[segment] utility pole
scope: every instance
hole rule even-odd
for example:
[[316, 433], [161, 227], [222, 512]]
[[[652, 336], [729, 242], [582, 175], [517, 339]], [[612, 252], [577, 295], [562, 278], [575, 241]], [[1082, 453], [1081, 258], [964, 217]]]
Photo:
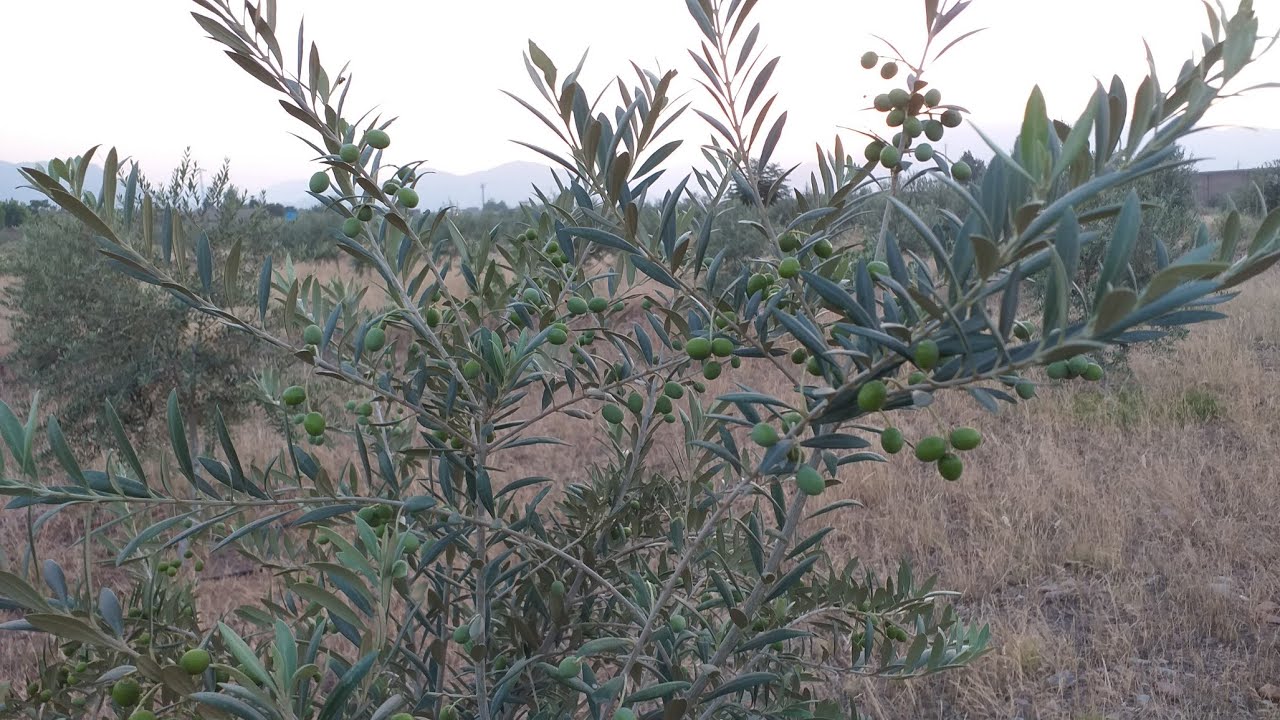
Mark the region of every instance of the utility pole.
[[481, 207], [482, 209], [487, 205], [485, 193], [486, 186], [485, 182], [480, 184], [481, 194], [481, 200], [482, 198]]

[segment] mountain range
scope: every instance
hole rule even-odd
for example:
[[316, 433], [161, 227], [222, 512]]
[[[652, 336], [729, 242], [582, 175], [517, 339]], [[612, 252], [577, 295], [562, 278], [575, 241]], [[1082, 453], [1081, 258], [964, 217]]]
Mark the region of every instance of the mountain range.
[[[550, 167], [535, 162], [517, 161], [474, 173], [458, 174], [435, 170], [421, 177], [418, 187], [424, 209], [446, 206], [477, 207], [484, 201], [498, 201], [513, 205], [532, 197], [532, 186], [553, 187]], [[1192, 157], [1207, 158], [1196, 167], [1203, 171], [1253, 167], [1280, 158], [1280, 130], [1252, 130], [1232, 128], [1208, 130], [1191, 135], [1185, 143]], [[25, 184], [17, 168], [30, 163], [0, 162], [0, 202], [11, 198], [25, 202], [43, 197], [33, 189], [18, 187]], [[306, 178], [278, 183], [262, 188], [268, 201], [301, 207], [315, 203], [306, 193]], [[816, 164], [802, 163], [791, 176], [792, 184], [805, 185]], [[87, 175], [86, 187], [96, 188], [101, 186], [101, 167], [92, 165]], [[671, 172], [654, 186], [659, 192], [673, 186], [679, 178]]]

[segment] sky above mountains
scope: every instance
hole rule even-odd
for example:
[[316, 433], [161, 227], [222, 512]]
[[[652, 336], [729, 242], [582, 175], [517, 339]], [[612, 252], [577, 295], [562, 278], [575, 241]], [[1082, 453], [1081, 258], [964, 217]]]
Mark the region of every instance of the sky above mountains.
[[[548, 131], [500, 90], [535, 98], [520, 55], [531, 37], [566, 71], [589, 49], [584, 81], [589, 88], [601, 88], [614, 74], [630, 72], [629, 59], [647, 68], [677, 68], [677, 91], [703, 107], [710, 104], [693, 80], [697, 72], [684, 49], [697, 43], [699, 35], [680, 0], [636, 4], [619, 0], [542, 0], [538, 2], [449, 3], [364, 0], [359, 6], [334, 0], [279, 0], [282, 35], [291, 38], [304, 8], [307, 30], [332, 70], [350, 59], [356, 77], [348, 104], [400, 117], [392, 130], [396, 159], [425, 158], [431, 167], [461, 175], [540, 157], [509, 142], [516, 138], [552, 146]], [[179, 0], [62, 0], [56, 3], [12, 3], [4, 12], [12, 26], [32, 29], [6, 38], [0, 57], [10, 69], [5, 96], [12, 101], [0, 133], [0, 158], [16, 162], [70, 155], [104, 142], [141, 161], [151, 177], [166, 174], [189, 144], [202, 164], [213, 167], [229, 156], [236, 183], [256, 189], [294, 182], [310, 173], [311, 150], [289, 134], [301, 128], [278, 107], [270, 91], [233, 66], [188, 16], [197, 5]], [[1036, 82], [1044, 88], [1054, 117], [1074, 121], [1097, 80], [1118, 72], [1133, 89], [1146, 71], [1145, 38], [1168, 85], [1208, 24], [1199, 0], [978, 0], [956, 29], [990, 28], [954, 49], [926, 75], [948, 100], [971, 109], [971, 121], [1005, 144], [1011, 144], [1028, 92]], [[919, 52], [924, 24], [919, 1], [813, 0], [790, 2], [761, 2], [754, 14], [769, 52], [783, 57], [772, 81], [790, 118], [774, 159], [786, 165], [813, 161], [815, 140], [827, 147], [838, 132], [853, 150], [863, 145], [850, 129], [876, 126], [879, 116], [863, 109], [891, 84], [857, 66], [857, 58], [866, 48], [889, 52], [873, 35], [883, 35], [911, 56]], [[1224, 102], [1209, 119], [1210, 123], [1280, 129], [1280, 91], [1264, 91]], [[1273, 132], [1213, 149], [1214, 167], [1250, 166], [1278, 156]], [[697, 148], [709, 130], [690, 112], [671, 131], [688, 142], [671, 163], [682, 167], [698, 162]], [[1280, 79], [1280, 51], [1254, 67], [1239, 85]], [[966, 148], [987, 156], [974, 132], [950, 133], [943, 148], [958, 156]], [[1264, 29], [1280, 27], [1280, 0], [1255, 1]]]

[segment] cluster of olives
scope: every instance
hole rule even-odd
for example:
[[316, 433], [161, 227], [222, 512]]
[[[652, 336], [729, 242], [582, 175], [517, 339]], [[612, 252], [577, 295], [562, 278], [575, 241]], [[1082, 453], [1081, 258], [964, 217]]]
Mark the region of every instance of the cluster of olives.
[[[781, 432], [770, 423], [766, 422], [757, 423], [752, 429], [751, 438], [754, 443], [763, 448], [773, 448], [782, 438], [782, 433], [789, 433], [803, 418], [798, 412], [790, 411], [781, 416]], [[816, 496], [824, 492], [827, 485], [825, 479], [817, 469], [809, 465], [800, 465], [795, 471], [795, 480], [799, 489], [807, 495]], [[788, 459], [798, 464], [803, 457], [799, 445], [790, 447]]]
[[183, 554], [183, 558], [176, 558], [172, 560], [159, 562], [156, 567], [157, 573], [172, 578], [176, 576], [183, 563], [183, 559], [191, 560], [194, 559], [192, 566], [196, 572], [202, 572], [204, 568], [204, 563], [202, 559], [195, 558], [194, 551], [188, 549]]
[[735, 346], [733, 340], [726, 336], [718, 334], [709, 334], [709, 336], [697, 336], [689, 339], [683, 346], [683, 350], [690, 359], [701, 363], [703, 377], [709, 381], [715, 380], [721, 376], [724, 368], [723, 361], [727, 359], [730, 366], [735, 369], [741, 367], [742, 359], [734, 354]]
[[[976, 449], [982, 442], [981, 433], [976, 429], [969, 427], [954, 428], [946, 437], [939, 435], [926, 436], [917, 441], [914, 446], [914, 452], [917, 459], [922, 462], [935, 464], [940, 475], [947, 481], [957, 481], [963, 473], [963, 460], [951, 450], [964, 452]], [[901, 451], [907, 442], [901, 430], [895, 427], [887, 427], [881, 431], [881, 447], [888, 454], [893, 455]]]
[[[295, 424], [302, 425], [308, 436], [310, 442], [315, 445], [323, 444], [327, 423], [323, 414], [314, 410], [307, 413], [294, 415], [293, 420]], [[305, 388], [296, 385], [288, 387], [282, 394], [281, 399], [288, 408], [296, 408], [306, 402], [307, 396]], [[304, 339], [309, 339], [309, 333], [312, 328], [320, 329], [314, 325], [308, 327], [304, 334]]]
[[1085, 356], [1078, 355], [1067, 360], [1053, 362], [1047, 366], [1046, 373], [1049, 378], [1055, 380], [1060, 380], [1080, 378], [1093, 382], [1100, 381], [1104, 375], [1104, 371], [1102, 367]]
[[[658, 395], [654, 403], [654, 411], [661, 416], [666, 423], [675, 423], [677, 418], [675, 414], [673, 401], [683, 398], [685, 394], [685, 389], [683, 385], [674, 381], [665, 383], [662, 394]], [[601, 411], [602, 417], [611, 425], [619, 425], [624, 421], [625, 415], [621, 407], [615, 404], [605, 404]], [[627, 398], [625, 402], [627, 409], [635, 415], [639, 415], [643, 412], [645, 403], [644, 398], [637, 392], [632, 392]]]
[[[942, 93], [936, 88], [925, 90], [927, 83], [918, 79], [912, 79], [910, 89], [898, 88], [874, 97], [874, 108], [884, 114], [886, 125], [897, 132], [889, 143], [876, 139], [866, 146], [865, 157], [868, 162], [878, 162], [886, 168], [895, 171], [902, 167], [903, 151], [911, 149], [917, 161], [925, 162], [934, 158], [935, 150], [931, 144], [942, 140], [946, 129], [958, 127], [964, 119], [959, 109], [942, 105]], [[880, 56], [874, 52], [866, 52], [861, 59], [861, 67], [870, 70], [880, 66], [880, 76], [889, 81], [898, 75], [899, 67], [893, 60], [882, 63]], [[972, 168], [962, 161], [951, 165], [952, 177], [963, 183], [972, 177]], [[916, 143], [922, 135], [927, 141]]]
[[[417, 192], [411, 185], [417, 179], [411, 167], [403, 167], [396, 173], [396, 178], [383, 184], [383, 192], [404, 208], [413, 209], [419, 204], [420, 198]], [[348, 238], [355, 238], [362, 232], [364, 223], [371, 221], [375, 215], [373, 206], [363, 203], [356, 206], [352, 215], [345, 220], [342, 226], [342, 231]], [[361, 146], [353, 143], [344, 143], [340, 148], [337, 156], [340, 161], [350, 166], [357, 166], [363, 162], [363, 151]], [[379, 150], [386, 149], [390, 144], [390, 136], [382, 129], [371, 129], [363, 136], [362, 145]], [[308, 185], [310, 192], [318, 195], [327, 191], [332, 185], [327, 171], [318, 171], [311, 176]]]
[[[114, 706], [123, 712], [133, 711], [128, 716], [128, 720], [156, 720], [156, 713], [137, 706], [142, 702], [143, 694], [142, 684], [133, 678], [122, 678], [113, 683], [108, 693]], [[176, 664], [188, 675], [200, 675], [209, 669], [212, 659], [208, 651], [200, 646], [183, 653]], [[79, 675], [87, 672], [89, 662], [81, 661], [75, 666], [69, 668], [64, 679], [70, 684], [76, 684]], [[47, 689], [39, 689], [38, 685], [34, 688], [28, 687], [28, 692], [34, 691], [32, 695], [33, 700], [49, 701], [53, 694]], [[72, 702], [72, 706], [81, 707], [88, 705], [85, 697], [76, 697]]]

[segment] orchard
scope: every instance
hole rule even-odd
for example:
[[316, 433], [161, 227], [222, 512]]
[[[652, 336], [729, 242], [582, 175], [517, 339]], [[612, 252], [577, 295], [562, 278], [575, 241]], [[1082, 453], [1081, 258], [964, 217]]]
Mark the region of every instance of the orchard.
[[[334, 215], [333, 243], [370, 273], [376, 302], [350, 302], [284, 274], [274, 260], [242, 273], [239, 250], [197, 242], [163, 257], [155, 251], [156, 220], [136, 168], [110, 167], [100, 193], [83, 187], [89, 156], [23, 169], [30, 184], [88, 227], [119, 274], [102, 282], [142, 282], [294, 359], [310, 379], [279, 390], [270, 407], [280, 450], [264, 467], [247, 460], [218, 416], [216, 441], [194, 454], [176, 393], [165, 407], [169, 447], [133, 447], [122, 429], [102, 470], [84, 467], [55, 418], [0, 409], [0, 435], [9, 453], [0, 481], [10, 513], [86, 512], [86, 552], [100, 553], [73, 579], [52, 558], [0, 572], [0, 602], [21, 614], [2, 631], [45, 634], [50, 646], [29, 685], [0, 700], [5, 717], [485, 719], [850, 718], [861, 711], [833, 688], [850, 677], [917, 678], [985, 661], [991, 632], [906, 564], [882, 575], [828, 551], [823, 522], [855, 504], [830, 498], [843, 473], [863, 463], [922, 462], [938, 483], [966, 481], [965, 459], [984, 452], [984, 429], [947, 421], [933, 401], [951, 392], [989, 411], [1034, 400], [1039, 385], [1099, 381], [1106, 349], [1154, 341], [1181, 327], [1222, 317], [1216, 307], [1280, 258], [1280, 211], [1247, 238], [1234, 223], [1174, 259], [1159, 245], [1159, 270], [1142, 286], [1128, 270], [1145, 211], [1136, 191], [1114, 206], [1090, 202], [1176, 164], [1175, 149], [1258, 53], [1258, 22], [1247, 0], [1232, 14], [1212, 10], [1203, 52], [1172, 79], [1147, 76], [1131, 94], [1117, 78], [1064, 121], [1052, 120], [1040, 89], [1031, 92], [1014, 149], [999, 147], [981, 179], [937, 144], [969, 116], [960, 99], [928, 82], [927, 66], [963, 35], [963, 2], [923, 1], [925, 57], [903, 58], [888, 46], [850, 55], [847, 68], [883, 85], [871, 103], [882, 119], [857, 157], [839, 140], [819, 154], [821, 177], [795, 197], [795, 214], [779, 225], [759, 179], [786, 128], [753, 2], [689, 0], [686, 11], [701, 37], [689, 69], [702, 93], [674, 94], [677, 72], [635, 69], [603, 87], [589, 88], [531, 41], [523, 58], [535, 87], [516, 101], [546, 127], [544, 140], [521, 144], [555, 166], [561, 184], [525, 204], [525, 225], [471, 238], [447, 234], [449, 212], [421, 209], [422, 162], [398, 156], [394, 123], [345, 106], [351, 75], [324, 65], [319, 48], [277, 26], [273, 1], [243, 9], [227, 0], [195, 0], [197, 25], [254, 81], [271, 89], [317, 157], [306, 190]], [[232, 551], [270, 571], [279, 591], [223, 620], [198, 616], [192, 599], [205, 558]], [[710, 248], [721, 214], [747, 197], [768, 250], [733, 274]], [[922, 176], [942, 182], [968, 208], [939, 231], [898, 195]], [[705, 124], [704, 164], [691, 175], [663, 164], [681, 144], [671, 127], [678, 118]], [[522, 476], [503, 460], [516, 450], [545, 445], [569, 458], [560, 477]], [[883, 231], [863, 239], [846, 231], [874, 200], [884, 205]], [[1079, 291], [1082, 249], [1103, 247], [1093, 293]], [[601, 443], [608, 459], [574, 467], [575, 444]], [[767, 372], [789, 390], [781, 395], [750, 386], [746, 369]], [[910, 253], [888, 228], [901, 217], [927, 253]], [[591, 430], [548, 436], [551, 418], [568, 418]], [[936, 431], [907, 432], [904, 415], [933, 416]]]

